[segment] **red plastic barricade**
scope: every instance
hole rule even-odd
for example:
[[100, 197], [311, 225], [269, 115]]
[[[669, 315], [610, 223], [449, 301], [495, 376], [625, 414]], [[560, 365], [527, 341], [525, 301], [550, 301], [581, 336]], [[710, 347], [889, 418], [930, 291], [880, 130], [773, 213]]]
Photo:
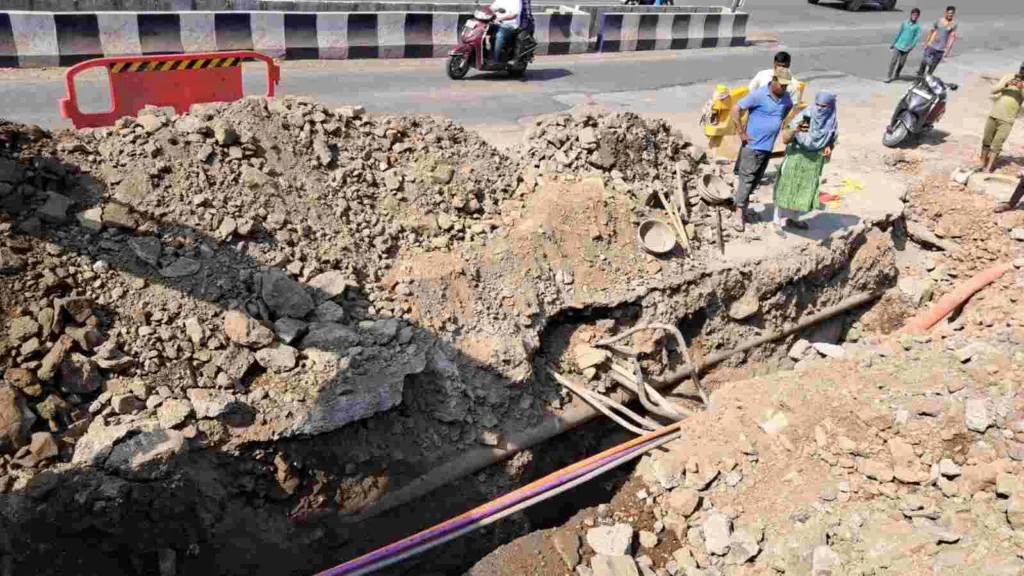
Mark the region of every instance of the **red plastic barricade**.
[[[89, 60], [69, 68], [66, 73], [67, 96], [59, 102], [61, 116], [71, 120], [75, 128], [111, 126], [121, 117], [136, 115], [144, 106], [171, 107], [179, 114], [185, 113], [195, 103], [235, 101], [243, 97], [241, 63], [247, 59], [259, 59], [267, 64], [267, 97], [274, 97], [276, 84], [280, 81], [280, 69], [270, 57], [253, 51], [227, 51], [221, 52], [143, 56], [108, 57]], [[105, 66], [108, 71], [112, 107], [110, 111], [97, 113], [84, 113], [80, 111], [74, 80], [75, 76], [86, 69]]]

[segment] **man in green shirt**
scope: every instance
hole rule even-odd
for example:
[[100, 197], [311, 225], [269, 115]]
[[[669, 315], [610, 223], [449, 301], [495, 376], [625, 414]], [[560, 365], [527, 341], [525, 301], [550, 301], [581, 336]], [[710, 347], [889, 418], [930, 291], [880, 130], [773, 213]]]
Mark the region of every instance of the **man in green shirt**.
[[992, 172], [996, 159], [1000, 153], [1005, 142], [1011, 131], [1024, 100], [1024, 63], [1018, 73], [1005, 75], [992, 91], [995, 102], [986, 120], [981, 151], [981, 162], [987, 172]]
[[917, 8], [912, 8], [910, 15], [909, 20], [902, 22], [898, 33], [893, 42], [891, 48], [893, 55], [890, 65], [888, 74], [887, 83], [899, 78], [910, 52], [916, 47], [920, 33], [920, 25], [917, 23], [920, 16], [920, 10]]

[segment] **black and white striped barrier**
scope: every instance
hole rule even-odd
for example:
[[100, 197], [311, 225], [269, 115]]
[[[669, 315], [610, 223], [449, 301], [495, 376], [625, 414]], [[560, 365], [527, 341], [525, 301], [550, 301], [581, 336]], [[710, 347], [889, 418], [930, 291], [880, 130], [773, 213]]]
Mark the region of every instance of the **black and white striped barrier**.
[[[0, 67], [68, 66], [94, 57], [172, 53], [190, 53], [230, 50], [254, 50], [274, 57], [298, 59], [423, 58], [446, 56], [448, 50], [458, 42], [458, 34], [470, 14], [432, 12], [426, 13], [387, 12], [365, 13], [341, 12], [299, 13], [273, 12], [177, 12], [159, 13], [106, 12], [84, 13], [0, 12]], [[584, 13], [535, 14], [535, 39], [539, 42], [537, 54], [566, 54], [587, 52], [589, 15]]]
[[[0, 67], [68, 66], [95, 57], [190, 53], [232, 50], [254, 50], [276, 58], [297, 59], [425, 58], [442, 57], [457, 43], [460, 30], [471, 14], [456, 12], [315, 12], [240, 11], [218, 12], [191, 11], [177, 12], [30, 12], [0, 11]], [[535, 13], [537, 54], [573, 54], [585, 52], [724, 47], [745, 44], [747, 14], [689, 13], [601, 13], [596, 27], [589, 12]]]
[[717, 48], [741, 46], [746, 45], [746, 27], [748, 15], [744, 13], [610, 13], [601, 14], [602, 19], [599, 24], [596, 51], [603, 52], [693, 49], [698, 48]]

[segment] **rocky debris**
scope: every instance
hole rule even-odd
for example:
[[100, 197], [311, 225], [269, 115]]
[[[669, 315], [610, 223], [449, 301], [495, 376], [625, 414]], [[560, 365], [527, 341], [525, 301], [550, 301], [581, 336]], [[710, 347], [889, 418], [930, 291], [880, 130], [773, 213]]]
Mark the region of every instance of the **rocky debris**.
[[19, 391], [8, 385], [0, 385], [0, 454], [19, 448], [29, 441], [31, 429], [36, 420], [35, 414], [30, 409]]
[[589, 547], [598, 555], [619, 556], [629, 554], [632, 544], [634, 529], [628, 524], [620, 523], [613, 526], [605, 526], [593, 528], [586, 532], [586, 541]]
[[164, 429], [169, 429], [174, 428], [184, 423], [193, 412], [192, 404], [187, 399], [172, 399], [163, 400], [157, 411], [157, 417], [161, 427]]
[[273, 347], [264, 348], [256, 352], [255, 357], [257, 362], [262, 366], [274, 372], [285, 372], [293, 369], [297, 363], [297, 350], [288, 345], [281, 345]]
[[575, 532], [569, 531], [559, 531], [554, 534], [553, 541], [556, 550], [564, 562], [568, 570], [573, 570], [579, 565], [581, 560], [580, 551], [580, 541], [579, 537]]
[[216, 418], [226, 413], [229, 409], [236, 401], [233, 395], [229, 392], [217, 390], [197, 389], [191, 389], [187, 391], [188, 399], [196, 414], [197, 418]]
[[732, 526], [732, 520], [727, 516], [718, 512], [710, 514], [702, 526], [704, 538], [705, 547], [708, 554], [722, 556], [726, 555], [729, 551], [731, 542]]
[[728, 311], [730, 317], [735, 320], [740, 321], [745, 320], [755, 315], [759, 310], [760, 304], [755, 294], [748, 294], [731, 304]]
[[965, 407], [965, 423], [968, 429], [976, 432], [983, 433], [993, 424], [985, 399], [974, 398], [966, 400]]
[[166, 473], [164, 466], [186, 449], [185, 439], [181, 432], [173, 430], [155, 430], [142, 433], [116, 445], [104, 463], [107, 468], [123, 476], [149, 479], [156, 478]]
[[283, 317], [302, 318], [314, 309], [313, 299], [301, 285], [280, 271], [274, 271], [262, 275], [262, 298], [269, 308], [276, 314]]
[[256, 320], [241, 312], [232, 310], [224, 316], [224, 331], [229, 339], [243, 346], [251, 348], [261, 348], [269, 345], [274, 341], [275, 333]]
[[308, 324], [300, 320], [289, 318], [281, 318], [274, 323], [274, 328], [279, 339], [284, 343], [289, 345], [295, 342], [307, 333]]
[[608, 555], [598, 554], [591, 559], [591, 568], [593, 572], [593, 576], [640, 576], [635, 560], [631, 556], [615, 555]]

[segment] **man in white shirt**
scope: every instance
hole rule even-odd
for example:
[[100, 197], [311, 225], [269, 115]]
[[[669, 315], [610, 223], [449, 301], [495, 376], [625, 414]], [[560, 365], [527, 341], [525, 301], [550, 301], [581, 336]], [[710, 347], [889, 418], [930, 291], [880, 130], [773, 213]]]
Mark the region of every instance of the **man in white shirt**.
[[495, 37], [493, 59], [495, 62], [499, 61], [502, 48], [506, 42], [514, 38], [517, 31], [520, 25], [520, 16], [522, 9], [521, 0], [497, 0], [490, 6], [495, 15], [495, 23], [500, 26]]
[[[789, 70], [791, 62], [791, 55], [787, 52], [783, 51], [777, 53], [774, 57], [774, 64], [773, 68], [764, 70], [758, 73], [749, 84], [748, 88], [751, 93], [758, 88], [770, 85], [779, 70], [784, 69]], [[797, 80], [794, 77], [788, 87], [791, 99], [795, 105], [800, 102], [800, 92]]]

